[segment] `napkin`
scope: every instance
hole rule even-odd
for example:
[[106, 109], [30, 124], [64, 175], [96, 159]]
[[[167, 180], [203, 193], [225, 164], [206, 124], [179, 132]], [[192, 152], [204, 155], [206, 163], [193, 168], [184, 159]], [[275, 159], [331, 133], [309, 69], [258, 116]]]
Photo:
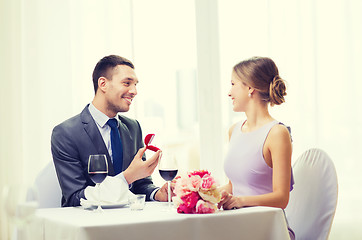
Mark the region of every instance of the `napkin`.
[[[100, 201], [101, 205], [114, 205], [128, 202], [128, 198], [135, 195], [129, 190], [128, 184], [123, 180], [117, 177], [107, 176], [103, 182], [99, 185], [100, 195]], [[87, 186], [84, 192], [86, 199], [81, 198], [80, 202], [81, 206], [87, 208], [98, 204], [98, 191], [97, 187]]]

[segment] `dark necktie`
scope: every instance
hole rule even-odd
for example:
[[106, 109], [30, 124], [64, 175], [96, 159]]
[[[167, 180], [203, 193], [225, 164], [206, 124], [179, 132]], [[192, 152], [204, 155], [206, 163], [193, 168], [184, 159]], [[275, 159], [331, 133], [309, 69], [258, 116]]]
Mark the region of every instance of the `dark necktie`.
[[110, 133], [111, 139], [111, 145], [113, 161], [113, 167], [116, 175], [120, 173], [122, 171], [123, 159], [123, 149], [119, 131], [117, 125], [117, 120], [113, 118], [107, 121], [107, 123], [111, 128], [111, 135]]

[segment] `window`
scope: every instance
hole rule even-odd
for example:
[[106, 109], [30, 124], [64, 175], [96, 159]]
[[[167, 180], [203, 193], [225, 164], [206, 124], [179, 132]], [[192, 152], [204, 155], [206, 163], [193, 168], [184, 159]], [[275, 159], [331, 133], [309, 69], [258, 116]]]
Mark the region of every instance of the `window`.
[[[194, 1], [190, 0], [177, 2], [164, 0], [149, 1], [145, 0], [132, 1], [133, 7], [134, 64], [136, 73], [139, 79], [138, 92], [132, 114], [140, 122], [144, 136], [149, 133], [155, 133], [153, 143], [165, 151], [169, 150], [174, 152], [177, 156], [178, 166], [181, 171], [193, 168], [198, 168], [198, 108], [196, 62], [196, 45], [194, 9]], [[160, 178], [158, 171], [155, 172], [153, 177], [156, 184]]]

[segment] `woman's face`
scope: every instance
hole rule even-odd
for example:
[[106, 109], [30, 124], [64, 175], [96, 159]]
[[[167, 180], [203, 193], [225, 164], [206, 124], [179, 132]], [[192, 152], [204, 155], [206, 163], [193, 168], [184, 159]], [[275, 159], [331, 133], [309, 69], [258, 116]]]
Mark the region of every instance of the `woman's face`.
[[231, 97], [233, 105], [233, 111], [238, 112], [244, 112], [246, 108], [246, 104], [247, 104], [250, 98], [248, 96], [250, 88], [243, 82], [242, 81], [235, 72], [235, 71], [232, 72], [231, 81], [231, 88], [228, 95]]

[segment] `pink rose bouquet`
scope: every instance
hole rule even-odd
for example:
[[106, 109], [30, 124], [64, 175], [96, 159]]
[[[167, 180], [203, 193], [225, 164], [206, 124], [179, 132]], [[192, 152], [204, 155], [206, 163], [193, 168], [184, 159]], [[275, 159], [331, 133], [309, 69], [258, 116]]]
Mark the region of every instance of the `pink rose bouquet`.
[[214, 213], [217, 209], [217, 203], [219, 203], [221, 199], [221, 195], [215, 180], [208, 171], [204, 170], [189, 172], [187, 175], [176, 178], [175, 188], [174, 189], [175, 197], [173, 197], [173, 201], [176, 207], [178, 213]]

